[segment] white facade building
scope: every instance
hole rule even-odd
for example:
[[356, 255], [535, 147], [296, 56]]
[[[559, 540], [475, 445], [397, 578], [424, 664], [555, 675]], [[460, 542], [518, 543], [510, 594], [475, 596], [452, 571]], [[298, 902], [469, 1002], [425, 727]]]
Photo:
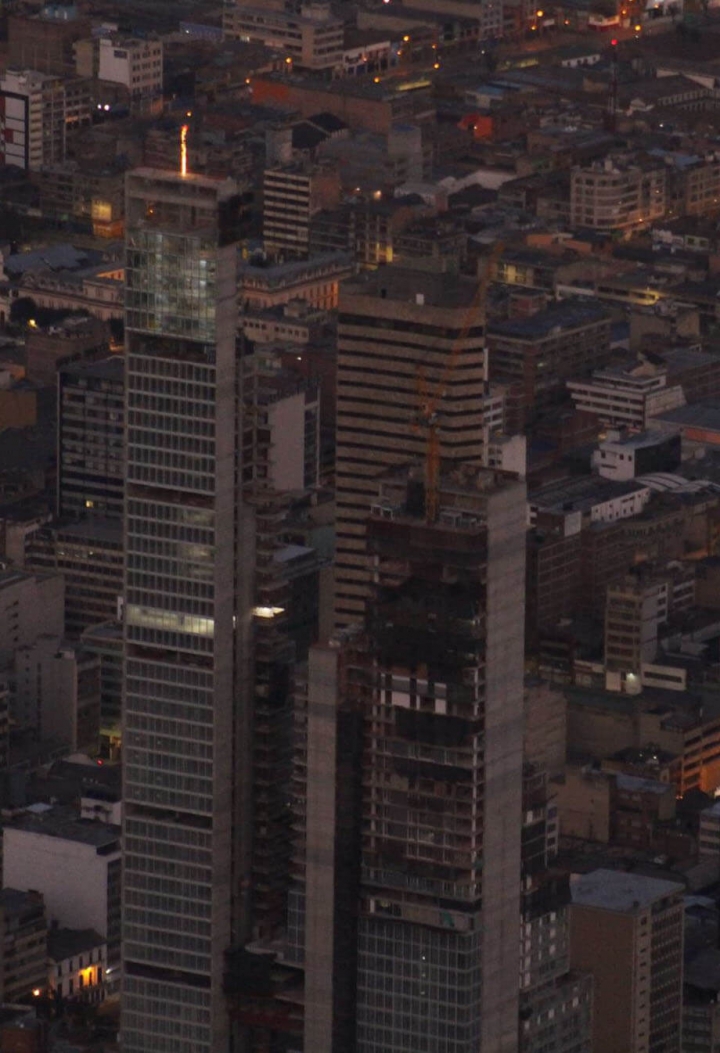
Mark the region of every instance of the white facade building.
[[28, 170], [38, 170], [42, 165], [64, 160], [65, 138], [65, 93], [62, 79], [34, 71], [9, 69], [0, 81], [0, 162]]
[[43, 894], [49, 921], [75, 929], [92, 928], [105, 938], [111, 949], [119, 950], [120, 873], [120, 831], [118, 827], [96, 821], [80, 820], [72, 809], [36, 806], [3, 827], [3, 885], [25, 891], [33, 889]]
[[48, 989], [65, 998], [78, 999], [87, 1002], [99, 1002], [104, 998], [110, 977], [107, 962], [107, 944], [101, 935], [91, 929], [80, 930], [52, 928], [48, 934]]
[[163, 73], [163, 46], [161, 41], [153, 39], [136, 39], [114, 35], [99, 40], [99, 80], [124, 85], [132, 95], [154, 96], [162, 93]]
[[656, 367], [642, 365], [630, 370], [611, 368], [594, 371], [590, 379], [568, 380], [567, 385], [576, 409], [597, 416], [601, 423], [611, 426], [625, 426], [640, 430], [646, 429], [654, 416], [686, 403], [681, 385], [668, 385], [666, 372]]

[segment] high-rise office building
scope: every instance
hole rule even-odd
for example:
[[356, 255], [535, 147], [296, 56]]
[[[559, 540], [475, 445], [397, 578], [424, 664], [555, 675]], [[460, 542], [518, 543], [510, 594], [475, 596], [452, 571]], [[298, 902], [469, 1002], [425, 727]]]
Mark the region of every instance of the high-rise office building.
[[122, 1042], [125, 1053], [220, 1053], [228, 1048], [230, 1028], [222, 991], [223, 955], [228, 946], [246, 938], [244, 900], [249, 883], [248, 784], [251, 773], [246, 636], [252, 613], [251, 587], [254, 556], [252, 521], [239, 499], [237, 452], [239, 373], [236, 346], [236, 258], [242, 199], [234, 182], [141, 168], [127, 179], [126, 333], [125, 654], [124, 687], [124, 825]]
[[[336, 486], [337, 521], [335, 617], [340, 626], [362, 619], [371, 577], [365, 542], [366, 521], [377, 492], [377, 477], [385, 470], [425, 456], [427, 433], [419, 424], [424, 387], [431, 393], [443, 389], [439, 428], [441, 456], [481, 465], [486, 431], [487, 405], [485, 397], [487, 369], [483, 318], [475, 302], [478, 282], [453, 275], [409, 270], [393, 266], [364, 275], [343, 285], [340, 296], [338, 342]], [[448, 370], [450, 357], [462, 337], [453, 370]]]
[[427, 519], [422, 469], [404, 469], [382, 481], [368, 518], [366, 536], [373, 578], [364, 625], [341, 631], [331, 647], [311, 651], [305, 713], [304, 782], [305, 873], [291, 919], [304, 944], [306, 979], [305, 1050], [336, 1051], [355, 1047], [359, 1053], [478, 1053], [517, 1050], [520, 913], [520, 848], [523, 730], [523, 623], [526, 486], [508, 475], [462, 465], [441, 474], [437, 518]]

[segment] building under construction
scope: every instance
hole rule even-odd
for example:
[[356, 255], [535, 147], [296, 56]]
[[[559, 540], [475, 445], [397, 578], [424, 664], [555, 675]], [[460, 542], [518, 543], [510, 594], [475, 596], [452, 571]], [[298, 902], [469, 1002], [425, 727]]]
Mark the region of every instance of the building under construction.
[[373, 582], [364, 627], [343, 631], [328, 646], [311, 649], [305, 706], [300, 812], [303, 843], [296, 934], [305, 966], [305, 1049], [356, 1049], [358, 1053], [433, 1052], [441, 1048], [456, 1053], [515, 1047], [517, 1041], [519, 942], [508, 938], [519, 919], [525, 520], [525, 486], [513, 477], [473, 466], [452, 468], [443, 463], [433, 501], [429, 502], [423, 469], [406, 469], [382, 481], [366, 527]]

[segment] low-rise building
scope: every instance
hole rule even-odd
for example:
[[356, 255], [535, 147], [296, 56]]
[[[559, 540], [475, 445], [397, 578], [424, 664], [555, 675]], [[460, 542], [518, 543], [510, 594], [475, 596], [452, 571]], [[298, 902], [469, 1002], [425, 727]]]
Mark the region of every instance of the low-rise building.
[[107, 945], [105, 938], [92, 929], [73, 929], [51, 926], [47, 938], [47, 954], [49, 961], [47, 988], [57, 997], [92, 1003], [100, 1002], [105, 996], [109, 980], [108, 972]]
[[720, 784], [720, 705], [713, 697], [713, 693], [690, 689], [682, 691], [646, 686], [637, 694], [574, 686], [564, 688], [568, 700], [567, 721], [568, 751], [570, 755], [595, 758], [600, 761], [616, 756], [620, 751], [653, 749], [679, 758], [671, 768], [678, 795], [682, 796], [694, 788], [712, 795]]
[[129, 37], [115, 33], [109, 36], [100, 38], [98, 44], [98, 75], [100, 80], [123, 85], [131, 95], [154, 96], [162, 93], [163, 77], [163, 45], [159, 39]]
[[93, 353], [107, 351], [110, 335], [108, 327], [96, 317], [73, 316], [56, 324], [43, 328], [36, 326], [30, 329], [26, 341], [26, 377], [39, 385], [55, 387], [58, 369], [65, 364]]
[[241, 263], [238, 269], [238, 302], [242, 307], [253, 311], [280, 306], [294, 300], [304, 300], [313, 307], [325, 310], [337, 309], [340, 282], [349, 277], [356, 271], [349, 253], [342, 252], [332, 252], [305, 260], [274, 264], [270, 264], [266, 261]]
[[0, 83], [0, 162], [35, 172], [45, 165], [65, 161], [69, 134], [90, 122], [90, 96], [87, 84], [82, 81], [38, 72], [32, 69], [7, 69]]
[[666, 411], [684, 405], [686, 400], [681, 384], [669, 384], [666, 368], [642, 361], [629, 367], [611, 367], [595, 370], [588, 379], [572, 378], [568, 380], [567, 387], [577, 409], [595, 416], [601, 423], [614, 427], [628, 427], [639, 431], [654, 427], [653, 419]]
[[101, 165], [84, 159], [83, 163], [73, 160], [43, 166], [33, 177], [40, 194], [40, 208], [44, 215], [57, 218], [71, 216], [75, 220], [86, 224], [95, 236], [111, 239], [122, 239], [124, 227], [124, 176], [127, 165], [122, 159], [104, 158]]
[[570, 188], [571, 210], [570, 218], [573, 227], [605, 231], [626, 230], [646, 225], [666, 214], [666, 167], [660, 162], [639, 163], [635, 158], [623, 159], [609, 157], [590, 165], [573, 169]]
[[227, 38], [248, 42], [257, 42], [281, 51], [290, 70], [295, 66], [300, 69], [343, 72], [344, 46], [344, 20], [334, 13], [328, 0], [305, 0], [298, 11], [288, 8], [277, 0], [269, 0], [263, 5], [254, 6], [241, 0], [235, 4], [226, 4], [224, 10], [224, 31]]
[[591, 374], [593, 370], [607, 363], [611, 356], [610, 336], [612, 319], [606, 309], [598, 303], [576, 301], [555, 304], [526, 318], [520, 318], [489, 324], [488, 341], [491, 380], [510, 386], [512, 390], [508, 402], [508, 431], [512, 433], [523, 431], [540, 416], [566, 397], [565, 385], [568, 378]]
[[44, 271], [27, 274], [20, 283], [21, 295], [29, 297], [40, 307], [55, 310], [84, 311], [104, 321], [122, 319], [124, 310], [123, 275], [122, 267], [102, 264], [77, 271]]
[[106, 939], [110, 964], [118, 960], [120, 933], [120, 828], [97, 820], [80, 819], [73, 807], [34, 806], [31, 810], [16, 817], [3, 827], [3, 872], [5, 885], [23, 890], [36, 889], [43, 894], [49, 920], [63, 926], [80, 929], [92, 928]]
[[628, 435], [617, 432], [608, 434], [593, 454], [593, 465], [600, 475], [605, 478], [621, 480], [633, 479], [651, 472], [671, 472], [678, 468], [681, 462], [681, 444], [680, 435], [649, 431]]

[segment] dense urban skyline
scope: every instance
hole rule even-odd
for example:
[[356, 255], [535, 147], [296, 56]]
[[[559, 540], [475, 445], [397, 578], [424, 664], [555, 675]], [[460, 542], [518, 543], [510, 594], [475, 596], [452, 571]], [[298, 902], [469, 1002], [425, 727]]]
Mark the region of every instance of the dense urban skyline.
[[710, 0], [360, 0], [229, 0], [225, 3], [8, 0], [0, 11], [0, 520], [0, 1049], [61, 1053], [720, 1053], [720, 59], [720, 18]]

